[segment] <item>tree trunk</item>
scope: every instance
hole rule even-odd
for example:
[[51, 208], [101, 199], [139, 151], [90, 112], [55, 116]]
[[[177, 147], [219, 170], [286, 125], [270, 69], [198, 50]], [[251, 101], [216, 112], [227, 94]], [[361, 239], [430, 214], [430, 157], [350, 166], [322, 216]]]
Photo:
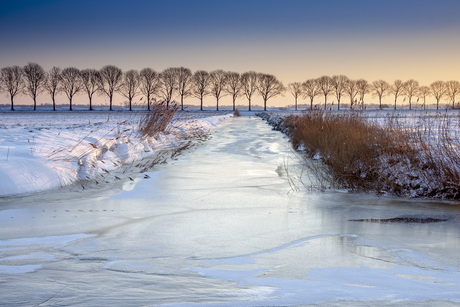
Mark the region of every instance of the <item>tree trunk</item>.
[[251, 111], [251, 99], [250, 98], [248, 99], [249, 103], [249, 111]]
[[129, 111], [132, 111], [132, 98], [129, 98]]
[[184, 110], [183, 103], [183, 95], [181, 95], [181, 110], [183, 111]]
[[33, 101], [34, 99], [34, 112], [36, 109], [36, 97], [34, 97]]
[[11, 96], [11, 111], [14, 111], [14, 101], [13, 103], [14, 96]]
[[147, 111], [150, 111], [150, 93], [148, 93], [147, 96]]
[[313, 97], [311, 97], [311, 110], [313, 110]]
[[297, 97], [295, 97], [295, 111], [297, 111]]
[[201, 96], [200, 101], [201, 101], [200, 108], [201, 112], [203, 109], [203, 96]]
[[109, 110], [112, 111], [112, 99], [113, 95], [110, 95], [109, 100]]
[[381, 98], [383, 97], [379, 96], [379, 109], [382, 110]]
[[325, 110], [327, 107], [327, 95], [325, 95]]
[[219, 98], [217, 98], [217, 103], [216, 106], [217, 104], [216, 110], [219, 111]]
[[52, 97], [53, 107], [53, 111], [56, 111], [55, 104], [55, 96], [53, 93]]
[[395, 97], [394, 110], [396, 110], [396, 106], [397, 100]]
[[233, 95], [233, 111], [235, 111], [236, 107], [236, 95]]
[[72, 111], [72, 97], [69, 97], [69, 101], [70, 109], [68, 110]]
[[266, 102], [267, 102], [265, 98], [264, 100], [264, 111], [266, 111]]
[[89, 96], [89, 110], [92, 111], [93, 110], [92, 107], [92, 98], [93, 97]]
[[338, 98], [338, 110], [340, 110], [340, 98]]

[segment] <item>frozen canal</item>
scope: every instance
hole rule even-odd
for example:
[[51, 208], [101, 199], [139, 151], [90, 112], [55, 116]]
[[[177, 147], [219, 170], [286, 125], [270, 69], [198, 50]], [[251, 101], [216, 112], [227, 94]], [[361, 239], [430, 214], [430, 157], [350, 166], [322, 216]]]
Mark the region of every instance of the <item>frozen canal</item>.
[[242, 117], [229, 120], [213, 131], [213, 138], [194, 150], [165, 165], [155, 167], [146, 178], [142, 175], [110, 189], [86, 189], [80, 192], [64, 190], [20, 198], [0, 199], [0, 306], [146, 306], [150, 305], [191, 306], [197, 303], [207, 306], [291, 306], [317, 304], [324, 306], [460, 306], [460, 207], [449, 204], [404, 200], [336, 192], [291, 192], [284, 165], [292, 156], [287, 139], [257, 118]]

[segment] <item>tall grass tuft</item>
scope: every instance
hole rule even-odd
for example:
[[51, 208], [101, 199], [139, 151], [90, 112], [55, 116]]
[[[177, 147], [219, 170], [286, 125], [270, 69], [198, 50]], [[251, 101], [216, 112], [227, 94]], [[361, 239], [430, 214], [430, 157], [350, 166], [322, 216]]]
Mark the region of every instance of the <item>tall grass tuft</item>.
[[142, 137], [152, 137], [156, 138], [161, 133], [167, 133], [171, 128], [174, 121], [174, 116], [179, 109], [179, 105], [175, 103], [170, 103], [168, 107], [165, 102], [162, 102], [151, 105], [151, 110], [146, 113], [144, 117], [142, 117], [139, 123], [139, 131]]

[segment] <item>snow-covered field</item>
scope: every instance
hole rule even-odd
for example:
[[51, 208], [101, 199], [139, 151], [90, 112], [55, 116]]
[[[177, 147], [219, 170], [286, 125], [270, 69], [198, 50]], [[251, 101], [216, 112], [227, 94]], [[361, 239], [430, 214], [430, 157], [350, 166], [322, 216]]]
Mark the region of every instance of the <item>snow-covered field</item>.
[[0, 196], [28, 193], [65, 186], [81, 180], [115, 180], [121, 177], [120, 172], [124, 172], [125, 176], [130, 175], [123, 166], [130, 165], [145, 158], [151, 158], [163, 151], [174, 148], [197, 129], [208, 130], [233, 115], [223, 112], [205, 112], [177, 113], [180, 119], [170, 133], [160, 135], [158, 138], [142, 138], [138, 132], [138, 122], [145, 113], [121, 112], [75, 112], [6, 112], [0, 114]]

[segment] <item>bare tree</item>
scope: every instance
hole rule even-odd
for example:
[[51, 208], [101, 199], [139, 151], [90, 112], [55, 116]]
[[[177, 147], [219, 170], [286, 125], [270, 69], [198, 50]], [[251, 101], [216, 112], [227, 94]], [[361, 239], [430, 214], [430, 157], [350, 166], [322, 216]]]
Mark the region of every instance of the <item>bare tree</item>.
[[452, 104], [452, 108], [455, 109], [455, 99], [458, 94], [459, 94], [460, 88], [460, 82], [456, 81], [447, 81], [446, 84], [446, 94], [449, 98]]
[[175, 90], [177, 89], [178, 82], [178, 69], [176, 68], [168, 68], [164, 70], [159, 74], [160, 85], [161, 83], [160, 92], [162, 97], [166, 102], [168, 108], [169, 104], [172, 100], [173, 95]]
[[318, 85], [317, 79], [309, 79], [302, 83], [302, 85], [305, 99], [307, 97], [311, 98], [310, 99], [311, 105], [311, 109], [313, 109], [313, 103], [314, 97], [318, 95], [320, 93]]
[[130, 70], [123, 73], [123, 80], [119, 91], [121, 95], [128, 99], [129, 105], [129, 110], [132, 111], [132, 99], [139, 94], [140, 78], [140, 76], [137, 70]]
[[358, 93], [358, 90], [357, 81], [355, 80], [348, 79], [345, 85], [345, 93], [349, 98], [350, 96], [350, 109], [352, 109], [354, 104], [356, 103], [356, 97]]
[[338, 107], [338, 111], [340, 108], [340, 101], [342, 96], [345, 92], [348, 79], [346, 76], [342, 75], [336, 75], [332, 77], [332, 86], [334, 90], [334, 93], [337, 99]]
[[397, 79], [398, 80], [395, 80], [393, 85], [391, 85], [389, 91], [394, 95], [395, 99], [394, 106], [394, 110], [396, 110], [397, 99], [399, 95], [401, 95], [403, 90], [404, 84], [401, 80]]
[[236, 72], [226, 72], [227, 77], [227, 81], [226, 86], [224, 90], [227, 94], [232, 96], [233, 108], [234, 111], [236, 108], [236, 100], [238, 96], [241, 92], [242, 84], [241, 86], [240, 74]]
[[253, 71], [248, 71], [250, 72], [246, 72], [241, 75], [241, 81], [242, 91], [245, 96], [248, 100], [249, 107], [249, 111], [251, 111], [251, 99], [253, 95], [257, 90], [257, 85], [258, 75], [257, 73]]
[[368, 80], [360, 79], [356, 81], [356, 84], [358, 89], [358, 93], [360, 97], [359, 101], [363, 110], [364, 107], [364, 98], [365, 94], [369, 93], [370, 91], [371, 86], [370, 85], [367, 81]]
[[403, 92], [402, 90], [403, 95], [407, 97], [408, 98], [409, 108], [411, 111], [411, 101], [412, 97], [416, 95], [419, 88], [419, 82], [412, 79], [411, 79], [403, 83]]
[[372, 92], [374, 97], [378, 97], [379, 99], [379, 108], [381, 111], [382, 107], [382, 103], [381, 102], [382, 98], [389, 94], [391, 86], [386, 81], [382, 80], [377, 80], [379, 81], [375, 81], [372, 83], [371, 90]]
[[258, 79], [257, 86], [257, 90], [261, 96], [264, 102], [264, 112], [266, 109], [267, 101], [271, 98], [279, 95], [283, 95], [286, 89], [281, 81], [279, 81], [274, 75], [259, 73], [257, 79]]
[[82, 88], [87, 93], [89, 101], [89, 110], [91, 111], [93, 110], [92, 105], [92, 98], [95, 92], [99, 91], [99, 83], [100, 77], [99, 73], [100, 72], [95, 69], [85, 69], [80, 72], [80, 76]]
[[191, 94], [191, 85], [192, 73], [190, 69], [182, 67], [181, 67], [177, 69], [177, 81], [178, 87], [177, 85], [179, 95], [181, 98], [181, 110], [184, 110], [183, 104], [184, 98], [190, 96]]
[[227, 80], [227, 75], [225, 71], [221, 70], [215, 70], [210, 73], [210, 89], [211, 93], [216, 99], [216, 110], [219, 110], [219, 99], [227, 93], [224, 90], [226, 86]]
[[426, 107], [426, 97], [430, 96], [431, 94], [431, 88], [427, 86], [422, 86], [418, 88], [417, 94], [419, 98], [423, 98], [424, 102], [423, 104], [424, 108], [425, 111]]
[[446, 87], [445, 82], [441, 81], [435, 81], [430, 85], [431, 93], [436, 100], [436, 108], [438, 111], [439, 107], [439, 103], [446, 93]]
[[320, 93], [321, 93], [324, 95], [325, 101], [324, 107], [326, 110], [327, 104], [327, 97], [333, 90], [332, 78], [328, 76], [323, 76], [317, 79], [317, 80]]
[[72, 102], [73, 96], [81, 90], [82, 84], [81, 86], [80, 72], [77, 68], [73, 67], [70, 67], [63, 69], [60, 75], [60, 79], [61, 87], [62, 91], [66, 94], [69, 100], [69, 106], [70, 106], [69, 110], [72, 110]]
[[150, 105], [152, 97], [153, 96], [158, 92], [160, 85], [160, 83], [157, 72], [150, 68], [145, 68], [140, 71], [140, 89], [142, 93], [142, 94], [146, 96], [147, 104], [147, 109], [149, 112], [150, 108]]
[[11, 110], [14, 111], [14, 97], [19, 93], [21, 93], [24, 87], [24, 82], [22, 70], [19, 66], [12, 66], [10, 67], [6, 67], [1, 69], [0, 76], [0, 89], [6, 92], [10, 95], [11, 106]]
[[288, 86], [290, 92], [293, 96], [295, 99], [295, 111], [297, 111], [297, 103], [298, 97], [302, 95], [303, 91], [303, 88], [301, 83], [299, 82], [295, 82], [293, 83], [289, 83]]
[[54, 66], [50, 71], [46, 73], [46, 80], [44, 84], [44, 86], [45, 90], [49, 93], [52, 99], [53, 109], [54, 112], [56, 110], [55, 97], [55, 95], [61, 90], [60, 83], [60, 79], [61, 69], [58, 67]]
[[23, 71], [25, 78], [25, 90], [28, 95], [33, 99], [34, 105], [34, 110], [36, 110], [36, 98], [37, 96], [43, 88], [44, 84], [46, 80], [46, 75], [45, 71], [39, 64], [35, 63], [29, 63], [23, 67]]
[[113, 98], [114, 93], [119, 91], [121, 85], [122, 79], [122, 74], [123, 76], [122, 70], [115, 66], [111, 65], [107, 65], [102, 68], [99, 72], [99, 77], [98, 84], [100, 91], [108, 96], [109, 100], [109, 110], [111, 111], [113, 110], [112, 106]]
[[210, 94], [209, 88], [210, 84], [210, 76], [208, 72], [201, 70], [194, 72], [192, 79], [192, 95], [197, 98], [200, 99], [200, 110], [203, 110], [203, 101], [204, 97]]

